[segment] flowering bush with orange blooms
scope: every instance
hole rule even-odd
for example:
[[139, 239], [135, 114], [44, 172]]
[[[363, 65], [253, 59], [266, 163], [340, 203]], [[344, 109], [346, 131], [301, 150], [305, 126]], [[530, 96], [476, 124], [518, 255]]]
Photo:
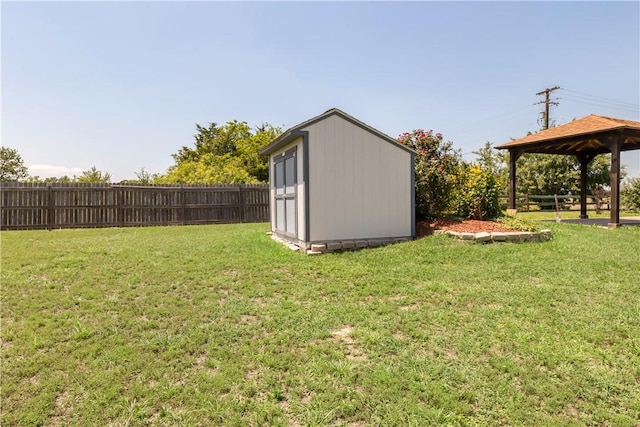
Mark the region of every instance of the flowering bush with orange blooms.
[[499, 202], [499, 187], [496, 176], [490, 169], [482, 169], [480, 165], [465, 165], [460, 168], [459, 175], [459, 186], [456, 192], [455, 211], [456, 215], [466, 218], [480, 220], [493, 219], [499, 217], [501, 213]]
[[437, 218], [447, 213], [452, 206], [455, 199], [455, 191], [458, 181], [458, 170], [461, 164], [461, 156], [459, 151], [453, 149], [453, 142], [444, 142], [441, 132], [434, 134], [432, 130], [426, 131], [419, 129], [409, 132], [405, 132], [397, 138], [398, 142], [416, 151], [415, 168], [416, 211], [418, 218]]

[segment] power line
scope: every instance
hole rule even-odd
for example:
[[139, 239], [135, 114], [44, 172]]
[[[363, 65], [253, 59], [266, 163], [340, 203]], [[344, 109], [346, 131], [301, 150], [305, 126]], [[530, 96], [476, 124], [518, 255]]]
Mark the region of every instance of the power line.
[[583, 100], [579, 98], [563, 97], [559, 99], [561, 99], [577, 103], [597, 106], [601, 107], [622, 110], [637, 113], [640, 109], [640, 107], [627, 107], [615, 105], [598, 103], [596, 102], [589, 102], [589, 100]]
[[629, 106], [634, 108], [638, 108], [639, 104], [632, 103], [624, 101], [621, 101], [610, 98], [593, 95], [569, 89], [563, 88], [559, 88], [566, 92], [574, 93], [578, 95], [582, 95], [584, 97], [590, 98], [594, 98], [594, 100], [598, 100], [602, 102], [618, 104]]
[[625, 108], [639, 108], [640, 106], [639, 104], [626, 103], [626, 102], [609, 101], [585, 96], [569, 94], [565, 94], [562, 98], [582, 100], [589, 102], [594, 102], [596, 103], [617, 106]]
[[[522, 106], [499, 112], [498, 113], [472, 120], [466, 122], [460, 123], [460, 128], [468, 129], [468, 131], [462, 134], [474, 133], [477, 131], [474, 127], [481, 124], [486, 124], [489, 122], [511, 118], [515, 116], [524, 114], [526, 109], [527, 110], [531, 109], [535, 104], [531, 104]], [[526, 114], [530, 114], [527, 111]]]
[[638, 108], [632, 104], [625, 104], [614, 102], [596, 99], [582, 96], [578, 96], [570, 94], [566, 94], [561, 97], [564, 99], [574, 99], [580, 101], [590, 102], [594, 102], [603, 105], [608, 105], [617, 106], [625, 108]]

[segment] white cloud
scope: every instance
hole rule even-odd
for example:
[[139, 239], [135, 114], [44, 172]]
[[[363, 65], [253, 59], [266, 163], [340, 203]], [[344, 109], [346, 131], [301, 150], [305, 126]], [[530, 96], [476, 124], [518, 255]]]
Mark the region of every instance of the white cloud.
[[71, 178], [81, 175], [84, 169], [75, 167], [55, 166], [51, 165], [46, 165], [37, 164], [28, 166], [29, 174], [32, 176], [38, 176], [42, 178], [67, 176]]

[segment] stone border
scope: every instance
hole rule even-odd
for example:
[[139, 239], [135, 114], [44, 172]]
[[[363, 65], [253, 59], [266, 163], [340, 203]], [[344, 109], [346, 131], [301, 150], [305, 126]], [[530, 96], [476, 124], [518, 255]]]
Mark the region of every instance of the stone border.
[[[334, 252], [349, 250], [357, 250], [369, 247], [378, 247], [403, 242], [410, 241], [410, 238], [383, 239], [355, 240], [349, 240], [337, 242], [315, 243], [310, 245], [310, 249], [305, 250], [304, 248], [296, 244], [281, 238], [270, 232], [266, 232], [272, 239], [283, 244], [288, 248], [294, 251], [298, 251], [310, 255], [317, 255]], [[443, 234], [462, 240], [482, 243], [505, 242], [519, 243], [526, 242], [542, 242], [552, 239], [552, 231], [549, 229], [545, 229], [538, 232], [480, 232], [476, 233], [439, 230], [434, 231], [434, 235]]]
[[396, 238], [394, 239], [377, 239], [355, 240], [349, 240], [337, 242], [317, 243], [311, 245], [310, 249], [306, 251], [306, 254], [313, 255], [348, 250], [356, 250], [369, 247], [377, 247], [386, 246], [391, 244], [409, 241], [409, 238]]
[[552, 231], [549, 229], [545, 229], [538, 232], [528, 232], [524, 231], [520, 232], [478, 232], [478, 233], [437, 230], [433, 234], [446, 234], [452, 237], [462, 240], [473, 241], [482, 243], [503, 242], [521, 243], [522, 242], [538, 242], [547, 241], [552, 238]]
[[306, 249], [296, 244], [278, 237], [274, 234], [269, 232], [272, 239], [284, 244], [287, 248], [311, 255], [317, 255], [327, 253], [349, 250], [357, 250], [369, 247], [379, 247], [401, 242], [411, 241], [411, 238], [375, 239], [350, 240], [321, 243], [315, 243], [311, 244], [309, 249]]

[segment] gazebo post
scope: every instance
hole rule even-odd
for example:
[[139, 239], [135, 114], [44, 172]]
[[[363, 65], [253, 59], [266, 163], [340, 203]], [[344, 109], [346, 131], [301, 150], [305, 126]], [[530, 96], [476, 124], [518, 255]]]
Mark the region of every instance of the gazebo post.
[[595, 158], [595, 155], [581, 153], [576, 156], [580, 163], [580, 219], [588, 219], [587, 208], [587, 186], [588, 166], [591, 161]]
[[620, 182], [620, 155], [623, 138], [619, 135], [616, 136], [601, 142], [608, 147], [611, 152], [610, 181], [610, 220], [608, 224], [608, 228], [615, 228], [620, 225], [619, 208]]
[[516, 209], [516, 163], [521, 154], [522, 154], [520, 150], [510, 149], [509, 152], [509, 194], [508, 207], [511, 211], [515, 213]]

